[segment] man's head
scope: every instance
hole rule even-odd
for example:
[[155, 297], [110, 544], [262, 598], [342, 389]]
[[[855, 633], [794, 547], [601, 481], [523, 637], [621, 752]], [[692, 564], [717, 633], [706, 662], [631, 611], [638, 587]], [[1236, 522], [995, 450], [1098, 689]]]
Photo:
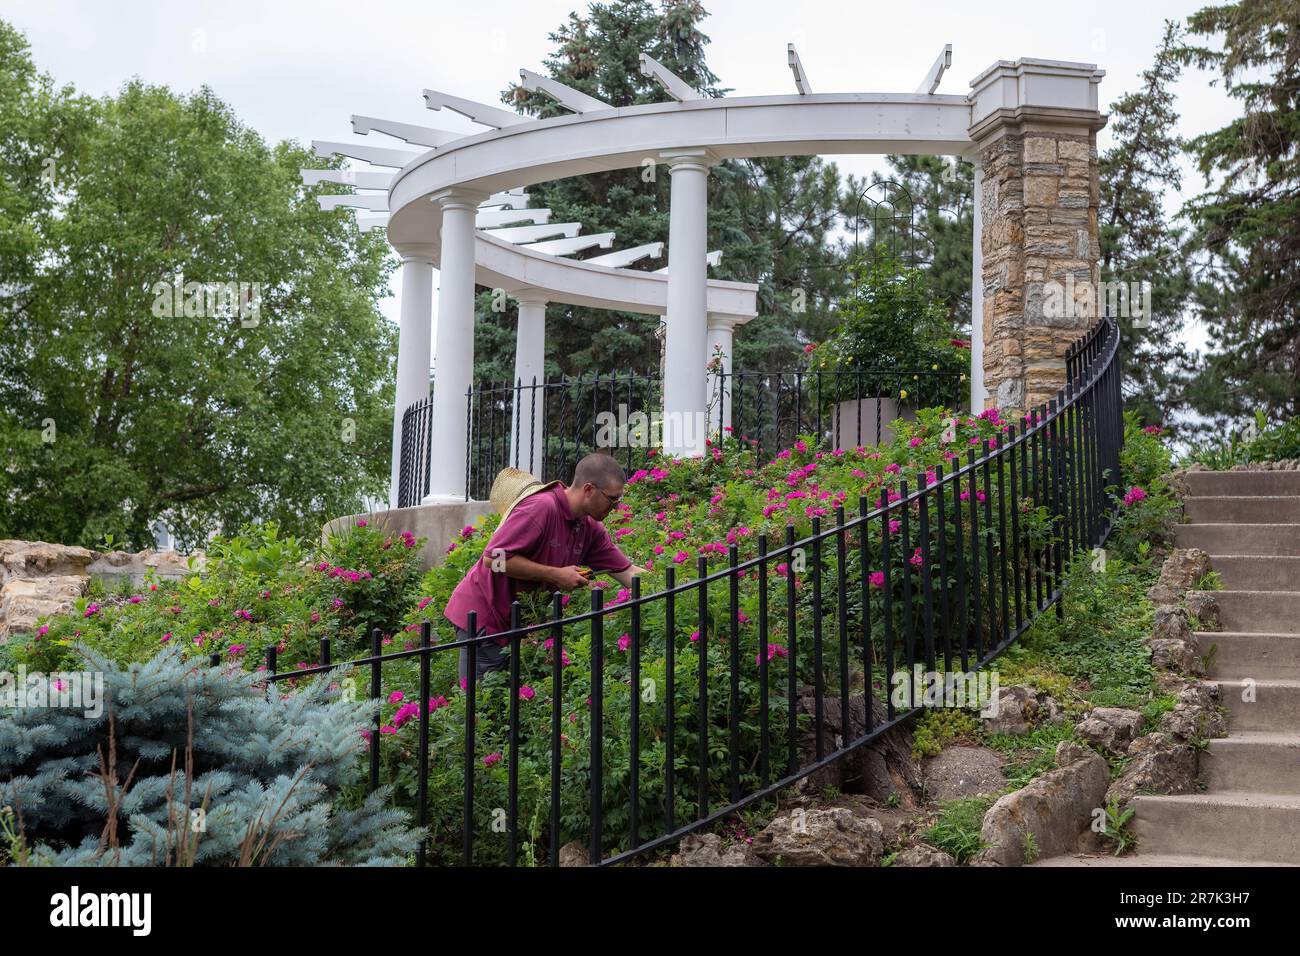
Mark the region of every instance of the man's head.
[[625, 478], [623, 469], [613, 457], [603, 453], [592, 453], [580, 460], [575, 469], [573, 481], [568, 490], [570, 505], [575, 514], [589, 515], [599, 521], [603, 520], [613, 509], [623, 492]]

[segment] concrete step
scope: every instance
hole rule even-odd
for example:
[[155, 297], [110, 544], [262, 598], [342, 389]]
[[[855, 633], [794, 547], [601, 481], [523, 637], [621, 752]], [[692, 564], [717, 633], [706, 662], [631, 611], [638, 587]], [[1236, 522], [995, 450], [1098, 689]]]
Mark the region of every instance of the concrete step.
[[1208, 472], [1187, 472], [1185, 476], [1190, 497], [1210, 496], [1300, 495], [1300, 471]]
[[1213, 592], [1220, 608], [1220, 619], [1224, 631], [1256, 632], [1292, 634], [1300, 633], [1300, 592], [1271, 591], [1224, 590]]
[[1300, 556], [1300, 524], [1286, 523], [1241, 525], [1234, 523], [1177, 524], [1174, 529], [1177, 546], [1181, 548], [1200, 548], [1212, 554], [1231, 555]]
[[1200, 754], [1200, 775], [1210, 793], [1236, 792], [1240, 791], [1275, 794], [1300, 795], [1300, 733], [1273, 733], [1244, 731], [1210, 741], [1208, 749]]
[[1246, 589], [1266, 591], [1300, 591], [1300, 556], [1241, 555], [1211, 554], [1211, 566], [1217, 573], [1227, 589]]
[[1300, 496], [1205, 496], [1187, 498], [1184, 503], [1184, 511], [1189, 523], [1222, 523], [1255, 524], [1300, 523]]
[[[1234, 733], [1242, 731], [1262, 731], [1276, 733], [1300, 733], [1300, 680], [1268, 679], [1261, 677], [1251, 685], [1244, 680], [1215, 679], [1220, 688], [1222, 705], [1228, 710], [1230, 731]], [[1253, 700], [1243, 700], [1243, 696], [1249, 689], [1253, 694]]]
[[1210, 673], [1216, 679], [1246, 678], [1284, 680], [1300, 680], [1300, 635], [1275, 633], [1224, 631], [1220, 632], [1195, 632], [1193, 636], [1200, 654], [1207, 655], [1215, 647]]
[[1137, 851], [1118, 857], [1112, 855], [1102, 856], [1080, 854], [1042, 859], [1028, 865], [1038, 867], [1233, 867], [1282, 866], [1299, 864], [1280, 864], [1275, 862], [1168, 854], [1148, 853]]
[[1245, 859], [1262, 862], [1300, 864], [1300, 796], [1243, 792], [1134, 797], [1131, 805], [1135, 811], [1132, 826], [1141, 853]]

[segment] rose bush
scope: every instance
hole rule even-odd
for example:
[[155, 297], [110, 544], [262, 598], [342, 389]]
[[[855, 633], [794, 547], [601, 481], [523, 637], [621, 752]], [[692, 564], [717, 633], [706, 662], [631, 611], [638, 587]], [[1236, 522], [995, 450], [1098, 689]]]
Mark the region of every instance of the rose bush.
[[379, 627], [390, 642], [414, 596], [419, 577], [420, 541], [409, 534], [392, 534], [362, 525], [331, 536], [311, 555], [294, 539], [280, 537], [274, 523], [247, 527], [239, 535], [212, 541], [202, 573], [192, 564], [190, 573], [176, 582], [147, 578], [137, 589], [125, 581], [117, 593], [107, 593], [99, 582], [92, 582], [90, 594], [77, 600], [73, 613], [43, 619], [33, 633], [11, 641], [10, 657], [32, 670], [53, 671], [73, 664], [72, 646], [83, 643], [122, 664], [151, 660], [164, 646], [182, 646], [186, 653], [243, 662], [247, 669], [264, 665], [267, 648], [276, 647], [281, 668], [318, 660], [321, 638], [330, 639], [335, 660], [366, 650], [370, 628]]

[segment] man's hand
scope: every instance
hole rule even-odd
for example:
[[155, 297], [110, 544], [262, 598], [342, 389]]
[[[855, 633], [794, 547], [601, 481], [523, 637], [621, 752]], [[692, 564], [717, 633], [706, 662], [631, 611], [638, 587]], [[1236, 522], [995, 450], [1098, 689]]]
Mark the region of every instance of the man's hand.
[[584, 586], [588, 583], [588, 578], [581, 572], [577, 566], [567, 566], [552, 569], [549, 582], [556, 590], [571, 591]]

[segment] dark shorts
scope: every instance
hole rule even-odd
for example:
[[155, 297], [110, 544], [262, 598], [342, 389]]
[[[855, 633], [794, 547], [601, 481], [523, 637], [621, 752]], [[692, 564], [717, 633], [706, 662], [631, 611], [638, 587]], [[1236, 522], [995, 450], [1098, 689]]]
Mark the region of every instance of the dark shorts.
[[[493, 641], [484, 641], [475, 647], [476, 678], [480, 678], [490, 672], [500, 670], [508, 666], [509, 660], [504, 647]], [[468, 652], [466, 648], [460, 648], [459, 655], [458, 675], [461, 681], [467, 680]], [[467, 630], [455, 628], [456, 641], [468, 640], [470, 634]], [[479, 635], [486, 633], [486, 628], [480, 628]]]

